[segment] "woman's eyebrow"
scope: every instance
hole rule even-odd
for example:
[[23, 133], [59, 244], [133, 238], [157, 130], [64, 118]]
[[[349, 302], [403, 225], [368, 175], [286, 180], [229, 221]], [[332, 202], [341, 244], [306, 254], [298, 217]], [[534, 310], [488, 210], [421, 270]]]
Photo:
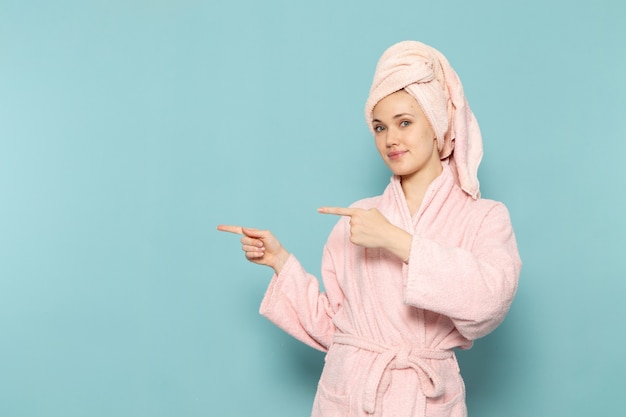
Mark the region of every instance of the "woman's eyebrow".
[[[414, 115], [409, 113], [401, 113], [393, 116], [392, 119], [396, 119], [407, 116], [414, 117]], [[383, 123], [378, 119], [374, 119], [373, 118], [372, 123]]]

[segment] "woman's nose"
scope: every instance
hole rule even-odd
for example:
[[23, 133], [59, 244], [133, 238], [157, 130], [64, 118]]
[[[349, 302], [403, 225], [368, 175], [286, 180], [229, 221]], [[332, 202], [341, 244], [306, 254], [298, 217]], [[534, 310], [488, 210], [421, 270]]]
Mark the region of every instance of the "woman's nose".
[[400, 135], [397, 129], [395, 129], [391, 128], [387, 130], [386, 141], [386, 146], [389, 147], [396, 145], [399, 143], [399, 135]]

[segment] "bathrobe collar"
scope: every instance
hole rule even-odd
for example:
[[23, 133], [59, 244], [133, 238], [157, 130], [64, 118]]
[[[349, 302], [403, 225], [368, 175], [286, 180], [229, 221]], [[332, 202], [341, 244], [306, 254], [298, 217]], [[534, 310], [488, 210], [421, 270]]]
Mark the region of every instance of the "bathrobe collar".
[[415, 214], [411, 217], [406, 199], [401, 184], [401, 177], [393, 175], [389, 184], [382, 197], [382, 207], [394, 207], [391, 213], [385, 213], [388, 219], [393, 223], [412, 233], [413, 233], [420, 219], [423, 215], [425, 211], [439, 211], [452, 191], [459, 186], [455, 182], [454, 175], [447, 161], [442, 161], [443, 170], [439, 176], [433, 180], [427, 189], [419, 209]]

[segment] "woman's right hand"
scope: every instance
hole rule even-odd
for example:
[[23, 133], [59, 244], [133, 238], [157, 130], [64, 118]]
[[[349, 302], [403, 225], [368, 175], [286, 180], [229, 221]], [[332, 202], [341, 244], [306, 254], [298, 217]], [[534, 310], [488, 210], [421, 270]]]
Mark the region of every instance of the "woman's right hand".
[[261, 265], [265, 265], [271, 267], [278, 275], [289, 258], [289, 254], [284, 248], [275, 236], [268, 230], [262, 230], [238, 226], [224, 225], [218, 225], [216, 230], [242, 235], [241, 241], [242, 249], [245, 253], [246, 258], [251, 262]]

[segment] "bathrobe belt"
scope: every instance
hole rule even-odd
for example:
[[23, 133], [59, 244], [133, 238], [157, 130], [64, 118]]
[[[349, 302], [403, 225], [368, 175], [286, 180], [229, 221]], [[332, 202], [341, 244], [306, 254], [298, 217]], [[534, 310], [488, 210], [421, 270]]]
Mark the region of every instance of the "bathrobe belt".
[[392, 369], [413, 369], [418, 375], [423, 394], [421, 406], [425, 408], [425, 397], [432, 398], [440, 396], [444, 393], [445, 383], [428, 363], [427, 359], [444, 360], [454, 357], [453, 350], [438, 350], [419, 348], [407, 344], [395, 345], [385, 345], [362, 337], [337, 333], [333, 339], [334, 343], [351, 346], [379, 354], [373, 363], [370, 373], [366, 378], [363, 402], [363, 408], [368, 414], [373, 414], [376, 409], [376, 399], [381, 391], [384, 373]]

